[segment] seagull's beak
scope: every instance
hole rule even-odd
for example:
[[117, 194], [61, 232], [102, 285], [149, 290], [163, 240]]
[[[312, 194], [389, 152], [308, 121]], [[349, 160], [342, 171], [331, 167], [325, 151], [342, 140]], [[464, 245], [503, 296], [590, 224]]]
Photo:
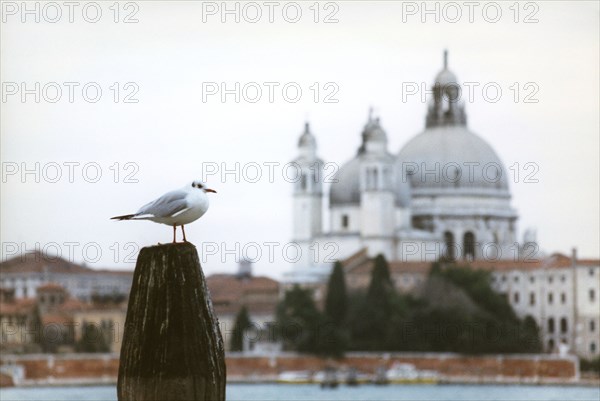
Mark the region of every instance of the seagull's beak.
[[218, 192], [212, 189], [207, 188], [206, 190], [205, 188], [205, 192], [216, 193]]

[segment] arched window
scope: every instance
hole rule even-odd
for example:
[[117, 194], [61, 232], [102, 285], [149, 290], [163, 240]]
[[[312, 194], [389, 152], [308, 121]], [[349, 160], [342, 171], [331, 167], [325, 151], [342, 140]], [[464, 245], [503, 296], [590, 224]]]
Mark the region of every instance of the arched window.
[[378, 170], [377, 168], [373, 168], [373, 184], [372, 188], [374, 189], [378, 189], [379, 188], [378, 179]]
[[452, 261], [456, 259], [455, 248], [454, 236], [451, 232], [447, 231], [444, 234], [444, 240], [446, 248], [445, 257]]
[[473, 233], [472, 232], [468, 232], [464, 234], [463, 244], [464, 254], [464, 259], [469, 260], [474, 260], [475, 258], [475, 237]]
[[560, 321], [560, 325], [561, 333], [566, 333], [568, 330], [568, 323], [566, 318], [564, 316]]
[[553, 339], [550, 339], [548, 342], [548, 350], [549, 352], [553, 352], [554, 350], [555, 344]]
[[552, 317], [548, 319], [548, 332], [550, 333], [554, 333], [555, 329], [555, 324], [554, 317], [553, 319]]

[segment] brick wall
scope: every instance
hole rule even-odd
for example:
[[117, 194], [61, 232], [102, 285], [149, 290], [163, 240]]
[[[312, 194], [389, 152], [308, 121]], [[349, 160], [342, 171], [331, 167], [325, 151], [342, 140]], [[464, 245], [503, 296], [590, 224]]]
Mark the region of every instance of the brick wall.
[[[366, 373], [373, 373], [376, 368], [383, 365], [389, 367], [395, 363], [411, 363], [418, 369], [435, 370], [446, 378], [492, 379], [504, 379], [508, 380], [523, 379], [545, 379], [561, 381], [573, 381], [579, 378], [577, 359], [573, 357], [562, 357], [551, 355], [496, 356], [464, 356], [453, 354], [388, 354], [385, 358], [376, 354], [361, 353], [348, 355], [345, 359], [337, 361], [327, 360], [309, 356], [299, 356], [292, 354], [284, 354], [277, 357], [258, 357], [230, 354], [226, 361], [228, 377], [237, 379], [254, 376], [265, 377], [273, 377], [284, 371], [309, 370], [318, 371], [329, 365], [340, 367], [354, 367]], [[117, 380], [119, 363], [117, 354], [78, 354], [76, 355], [4, 355], [0, 360], [2, 364], [10, 363], [24, 366], [26, 381], [62, 381], [103, 379], [111, 378]]]

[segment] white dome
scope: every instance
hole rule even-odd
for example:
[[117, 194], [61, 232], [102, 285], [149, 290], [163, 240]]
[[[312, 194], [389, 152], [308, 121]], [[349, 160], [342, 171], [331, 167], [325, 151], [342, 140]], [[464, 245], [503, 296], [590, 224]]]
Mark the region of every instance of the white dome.
[[508, 177], [503, 164], [489, 144], [462, 125], [451, 125], [431, 127], [417, 135], [406, 144], [399, 153], [398, 157], [406, 172], [418, 168], [415, 173], [408, 175], [413, 195], [418, 194], [429, 195], [446, 194], [509, 197], [508, 184]]
[[[360, 205], [360, 167], [363, 162], [367, 162], [374, 156], [366, 154], [359, 154], [340, 168], [334, 176], [330, 191], [330, 206], [343, 205]], [[410, 203], [410, 186], [407, 180], [397, 179], [395, 198], [396, 205], [400, 207], [408, 207]], [[389, 163], [397, 169], [398, 173], [397, 178], [400, 173], [396, 158], [388, 153], [385, 157]]]
[[439, 72], [435, 78], [434, 84], [438, 84], [442, 86], [445, 86], [451, 84], [458, 85], [458, 81], [457, 78], [454, 73], [453, 73], [449, 70], [445, 68]]

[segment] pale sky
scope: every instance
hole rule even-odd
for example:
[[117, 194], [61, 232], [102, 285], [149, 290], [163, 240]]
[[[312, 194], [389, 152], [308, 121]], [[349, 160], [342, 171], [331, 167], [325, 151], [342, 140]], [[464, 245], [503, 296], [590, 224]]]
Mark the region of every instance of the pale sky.
[[[395, 154], [424, 127], [426, 105], [415, 95], [402, 102], [403, 83], [430, 84], [442, 65], [443, 48], [449, 50], [449, 66], [461, 82], [478, 82], [473, 101], [466, 104], [469, 128], [491, 144], [507, 168], [519, 163], [521, 174], [517, 183], [511, 175], [512, 204], [519, 212], [519, 239], [526, 228], [534, 227], [542, 250], [567, 253], [575, 246], [581, 257], [600, 257], [599, 174], [599, 6], [597, 2], [535, 2], [536, 7], [519, 9], [518, 23], [510, 2], [500, 2], [502, 15], [497, 23], [486, 22], [482, 10], [489, 2], [481, 2], [470, 23], [466, 7], [459, 22], [435, 21], [435, 15], [409, 14], [422, 2], [321, 2], [317, 24], [312, 2], [300, 3], [302, 14], [298, 23], [286, 22], [282, 13], [286, 1], [275, 7], [272, 24], [264, 5], [260, 22], [250, 23], [256, 12], [248, 7], [237, 24], [233, 15], [203, 14], [202, 3], [145, 1], [121, 5], [118, 17], [110, 7], [114, 2], [101, 3], [102, 14], [97, 24], [85, 21], [82, 6], [74, 10], [72, 24], [65, 6], [59, 23], [51, 23], [57, 10], [40, 9], [40, 23], [31, 15], [22, 15], [21, 2], [3, 2], [1, 41], [2, 102], [1, 107], [1, 223], [2, 261], [17, 252], [33, 250], [37, 244], [51, 253], [60, 253], [92, 267], [133, 268], [138, 248], [171, 240], [171, 228], [148, 222], [114, 222], [108, 217], [134, 212], [144, 203], [202, 176], [203, 163], [215, 163], [233, 170], [235, 162], [262, 164], [263, 178], [256, 183], [235, 181], [234, 175], [209, 177], [208, 184], [219, 192], [211, 197], [211, 208], [202, 219], [186, 227], [187, 237], [200, 249], [217, 243], [219, 254], [206, 256], [202, 266], [207, 274], [236, 270], [235, 256], [222, 251], [258, 242], [264, 255], [255, 264], [255, 272], [278, 278], [292, 266], [280, 255], [292, 232], [292, 184], [282, 178], [282, 167], [297, 156], [296, 143], [307, 118], [318, 141], [318, 155], [327, 162], [343, 163], [355, 155], [370, 105], [374, 107], [389, 138], [389, 151]], [[212, 82], [227, 85], [275, 82], [274, 101], [269, 103], [267, 86], [257, 103], [203, 94], [203, 87]], [[289, 82], [303, 89], [299, 102], [285, 101], [280, 88]], [[485, 100], [480, 88], [490, 82], [503, 89], [496, 104]], [[524, 183], [525, 163], [535, 163], [537, 183]], [[30, 94], [21, 102], [21, 83], [31, 90], [40, 82], [40, 103]], [[95, 97], [94, 87], [101, 87], [102, 95], [95, 104], [84, 99], [81, 88], [89, 83], [88, 99]], [[268, 182], [266, 163], [277, 163], [274, 182]], [[39, 183], [33, 173], [21, 178], [22, 166], [34, 171], [39, 163]], [[336, 104], [322, 101], [337, 85]], [[265, 242], [278, 242], [271, 262]], [[454, 19], [455, 11], [440, 5], [440, 13]], [[536, 87], [535, 104], [522, 101]], [[137, 103], [122, 102], [134, 90]], [[56, 95], [54, 83], [63, 91], [59, 100], [51, 104]], [[95, 10], [87, 8], [85, 18], [95, 19]], [[320, 88], [318, 103], [313, 100], [315, 84]], [[124, 183], [127, 173], [140, 182]], [[69, 84], [74, 88], [73, 103], [69, 103]], [[103, 175], [94, 184], [95, 166]], [[130, 13], [137, 23], [122, 22]], [[73, 183], [69, 182], [69, 162], [73, 168]], [[62, 177], [53, 182], [58, 164]], [[322, 22], [329, 14], [337, 23]], [[521, 99], [513, 101], [517, 86]], [[120, 100], [112, 99], [118, 86]], [[287, 6], [288, 16], [294, 17], [294, 10]], [[523, 23], [526, 16], [538, 23]]]

